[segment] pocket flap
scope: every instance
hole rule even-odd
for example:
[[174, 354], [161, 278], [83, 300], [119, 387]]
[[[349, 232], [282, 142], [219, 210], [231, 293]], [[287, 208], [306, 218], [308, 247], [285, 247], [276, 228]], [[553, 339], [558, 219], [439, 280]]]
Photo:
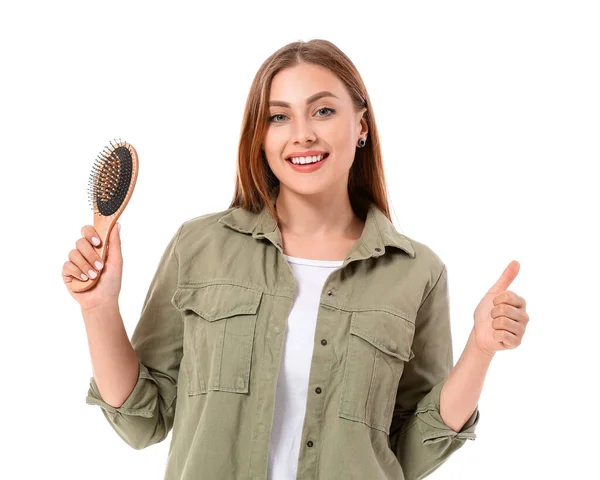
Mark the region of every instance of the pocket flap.
[[370, 343], [382, 352], [400, 359], [404, 361], [408, 361], [414, 357], [411, 347], [414, 334], [414, 323], [398, 315], [382, 310], [370, 310], [368, 311], [357, 311], [353, 312], [351, 322], [350, 333], [357, 336]]
[[210, 322], [233, 316], [247, 314], [256, 314], [261, 298], [262, 292], [237, 285], [227, 284], [214, 284], [210, 285], [178, 287], [173, 297], [172, 302], [180, 311], [191, 310]]

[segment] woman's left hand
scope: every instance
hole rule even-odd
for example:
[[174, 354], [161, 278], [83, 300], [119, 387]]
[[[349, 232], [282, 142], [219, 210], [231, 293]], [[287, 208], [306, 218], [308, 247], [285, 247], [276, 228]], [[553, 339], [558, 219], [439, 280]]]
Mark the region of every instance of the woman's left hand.
[[526, 309], [526, 303], [524, 298], [507, 289], [517, 275], [520, 269], [520, 264], [516, 261], [511, 261], [497, 281], [484, 296], [474, 312], [474, 340], [477, 347], [485, 354], [492, 355], [497, 351], [515, 348], [520, 345], [529, 319]]

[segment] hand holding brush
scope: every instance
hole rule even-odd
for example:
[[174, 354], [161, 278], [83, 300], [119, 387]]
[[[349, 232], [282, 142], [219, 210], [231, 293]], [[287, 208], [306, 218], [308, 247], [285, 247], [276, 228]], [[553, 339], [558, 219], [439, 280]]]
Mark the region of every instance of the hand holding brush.
[[69, 261], [64, 263], [62, 271], [63, 280], [72, 297], [79, 303], [82, 309], [87, 309], [117, 301], [121, 286], [123, 260], [121, 253], [121, 244], [118, 229], [113, 228], [128, 203], [135, 186], [138, 170], [138, 159], [136, 150], [128, 143], [120, 141], [101, 152], [91, 172], [89, 187], [89, 197], [94, 216], [92, 225], [86, 225], [81, 229], [82, 237], [76, 241], [76, 248], [69, 252]]

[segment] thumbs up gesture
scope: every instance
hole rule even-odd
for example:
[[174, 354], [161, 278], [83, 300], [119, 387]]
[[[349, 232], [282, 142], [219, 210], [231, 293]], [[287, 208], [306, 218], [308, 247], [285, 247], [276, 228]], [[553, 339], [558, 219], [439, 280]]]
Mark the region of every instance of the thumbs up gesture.
[[493, 356], [496, 351], [516, 348], [520, 345], [529, 319], [526, 309], [526, 303], [524, 298], [507, 289], [516, 277], [520, 269], [520, 264], [516, 261], [511, 261], [495, 284], [488, 291], [475, 309], [474, 316], [474, 338], [476, 346], [484, 353]]

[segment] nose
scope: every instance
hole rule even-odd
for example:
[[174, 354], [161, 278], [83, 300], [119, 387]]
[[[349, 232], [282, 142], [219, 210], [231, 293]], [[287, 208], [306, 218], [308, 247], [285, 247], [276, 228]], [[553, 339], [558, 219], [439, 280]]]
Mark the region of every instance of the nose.
[[308, 140], [314, 142], [315, 138], [315, 134], [310, 122], [302, 118], [296, 121], [293, 130], [293, 136], [292, 140], [301, 144], [305, 144]]

